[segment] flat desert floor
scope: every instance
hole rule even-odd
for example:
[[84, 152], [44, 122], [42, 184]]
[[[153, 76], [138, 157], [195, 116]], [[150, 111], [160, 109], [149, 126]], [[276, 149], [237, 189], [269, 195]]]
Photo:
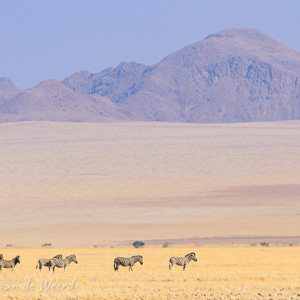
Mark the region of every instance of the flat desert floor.
[[299, 237], [300, 219], [300, 154], [300, 121], [236, 124], [187, 124], [165, 123], [117, 123], [95, 124], [36, 122], [0, 124], [0, 131], [0, 204], [3, 212], [0, 219], [1, 246], [38, 247], [46, 242], [56, 247], [128, 246], [136, 239], [155, 241], [158, 246], [165, 240], [178, 241], [195, 237]]
[[[12, 273], [8, 269], [4, 269], [0, 275], [0, 299], [143, 299], [199, 299], [211, 300], [215, 299], [234, 300], [270, 299], [279, 300], [300, 299], [300, 247], [267, 247], [221, 248], [215, 247], [213, 248], [167, 248], [117, 249], [20, 249], [0, 250], [4, 257], [9, 258], [20, 254], [21, 262]], [[38, 259], [42, 257], [51, 257], [60, 253], [64, 256], [75, 253], [79, 264], [71, 263], [65, 272], [61, 269], [56, 269], [54, 275], [44, 268], [41, 273], [35, 268]], [[119, 272], [114, 272], [113, 261], [116, 256], [131, 256], [138, 254], [142, 254], [144, 265], [135, 264], [131, 273], [125, 268], [120, 267]], [[197, 262], [191, 261], [186, 272], [176, 265], [173, 272], [168, 270], [168, 261], [171, 256], [183, 256], [192, 251], [196, 253]]]

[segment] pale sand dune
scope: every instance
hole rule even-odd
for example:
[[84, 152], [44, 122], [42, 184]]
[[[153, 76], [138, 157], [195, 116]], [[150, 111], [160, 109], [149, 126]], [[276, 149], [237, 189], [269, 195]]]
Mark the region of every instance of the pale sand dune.
[[[42, 237], [41, 226], [51, 227], [58, 224], [70, 224], [58, 227], [61, 235], [56, 242], [63, 241], [72, 226], [78, 229], [78, 224], [97, 223], [90, 232], [100, 233], [96, 240], [88, 240], [93, 244], [103, 238], [110, 241], [134, 238], [134, 230], [137, 234], [141, 225], [148, 226], [146, 239], [157, 238], [161, 228], [167, 231], [164, 238], [200, 236], [238, 235], [257, 235], [262, 234], [279, 235], [299, 235], [292, 225], [286, 227], [280, 220], [281, 216], [299, 223], [300, 213], [300, 121], [236, 124], [216, 124], [126, 123], [90, 124], [37, 122], [4, 124], [0, 125], [0, 164], [1, 168], [0, 187], [1, 193], [0, 204], [6, 213], [1, 216], [0, 223], [2, 230], [20, 229], [24, 230], [28, 227], [27, 233], [35, 232], [36, 242], [40, 243]], [[203, 218], [209, 216], [217, 220], [221, 215], [229, 219], [207, 223], [214, 230], [203, 231]], [[273, 219], [261, 218], [270, 225], [257, 226], [255, 216], [269, 216]], [[231, 215], [237, 221], [238, 231], [227, 225]], [[247, 231], [241, 224], [242, 216], [253, 219], [254, 224], [248, 219]], [[73, 246], [89, 243], [86, 238], [81, 238]], [[177, 234], [181, 224], [191, 224], [193, 231], [188, 225]], [[99, 224], [107, 224], [101, 232]], [[120, 227], [123, 234], [119, 237]]]

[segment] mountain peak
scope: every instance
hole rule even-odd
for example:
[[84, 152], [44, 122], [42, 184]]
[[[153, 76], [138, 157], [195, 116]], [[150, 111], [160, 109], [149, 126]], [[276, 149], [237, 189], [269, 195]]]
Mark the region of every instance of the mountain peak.
[[12, 97], [21, 92], [22, 92], [22, 89], [16, 86], [12, 81], [12, 80], [6, 77], [2, 77], [4, 78], [0, 78], [0, 101], [3, 101]]
[[233, 28], [228, 30], [220, 31], [220, 32], [208, 35], [205, 39], [214, 38], [232, 38], [236, 37], [245, 38], [264, 39], [267, 39], [265, 38], [273, 39], [264, 32], [256, 29], [250, 28]]
[[[14, 115], [14, 120], [72, 120], [88, 122], [101, 122], [103, 118], [132, 120], [207, 123], [267, 121], [300, 119], [300, 53], [275, 40], [262, 31], [250, 28], [233, 28], [209, 35], [203, 40], [187, 46], [176, 52], [169, 55], [156, 64], [149, 66], [133, 62], [123, 62], [116, 66], [108, 68], [98, 73], [92, 73], [88, 71], [80, 71], [60, 82], [54, 79], [44, 81], [7, 101], [0, 100], [0, 109], [2, 120], [9, 120], [10, 116], [3, 115], [8, 112]], [[13, 86], [9, 79], [1, 79], [0, 86]]]

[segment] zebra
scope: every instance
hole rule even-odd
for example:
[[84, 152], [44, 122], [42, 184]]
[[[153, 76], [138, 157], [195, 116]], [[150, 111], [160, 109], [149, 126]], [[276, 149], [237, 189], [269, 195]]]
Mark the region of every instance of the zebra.
[[115, 271], [119, 271], [119, 265], [123, 266], [124, 267], [129, 266], [129, 271], [133, 271], [133, 269], [132, 268], [135, 263], [138, 262], [142, 265], [143, 265], [143, 258], [141, 255], [137, 255], [129, 258], [120, 257], [116, 257], [114, 260], [114, 269]]
[[0, 262], [0, 273], [2, 272], [2, 268], [11, 268], [11, 271], [13, 271], [15, 267], [19, 262], [20, 264], [20, 257], [19, 255], [15, 257], [11, 260], [7, 260], [1, 259]]
[[183, 270], [186, 270], [187, 266], [191, 260], [195, 260], [193, 261], [197, 262], [196, 254], [193, 252], [192, 252], [184, 256], [183, 258], [179, 257], [171, 257], [169, 261], [169, 270], [174, 270], [174, 266], [175, 264], [181, 266], [183, 266]]
[[76, 258], [76, 255], [73, 254], [68, 256], [65, 259], [61, 258], [54, 258], [50, 259], [49, 264], [49, 273], [52, 269], [53, 273], [55, 271], [55, 267], [62, 268], [64, 268], [64, 271], [66, 271], [66, 269], [69, 265], [71, 262], [75, 262], [77, 264], [78, 262]]
[[0, 255], [0, 260], [4, 259], [3, 258], [3, 255], [1, 253]]
[[[36, 267], [37, 270], [38, 266], [41, 273], [43, 267], [46, 266], [44, 267], [49, 267], [50, 259], [42, 258], [38, 260]], [[62, 255], [60, 254], [55, 256], [52, 258], [56, 258], [61, 259], [62, 257]]]

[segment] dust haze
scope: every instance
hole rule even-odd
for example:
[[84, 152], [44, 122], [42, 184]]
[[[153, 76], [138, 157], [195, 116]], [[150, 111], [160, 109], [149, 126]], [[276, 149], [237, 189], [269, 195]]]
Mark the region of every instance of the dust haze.
[[[7, 242], [25, 246], [37, 246], [45, 242], [51, 242], [58, 246], [90, 246], [98, 242], [110, 243], [138, 238], [147, 239], [165, 239], [198, 237], [239, 236], [292, 236], [298, 234], [296, 228], [300, 222], [299, 185], [300, 171], [300, 122], [296, 121], [237, 124], [198, 124], [129, 122], [94, 124], [41, 122], [9, 123], [0, 125], [1, 207], [5, 211], [0, 220], [3, 247]], [[28, 244], [28, 234], [31, 240]]]

